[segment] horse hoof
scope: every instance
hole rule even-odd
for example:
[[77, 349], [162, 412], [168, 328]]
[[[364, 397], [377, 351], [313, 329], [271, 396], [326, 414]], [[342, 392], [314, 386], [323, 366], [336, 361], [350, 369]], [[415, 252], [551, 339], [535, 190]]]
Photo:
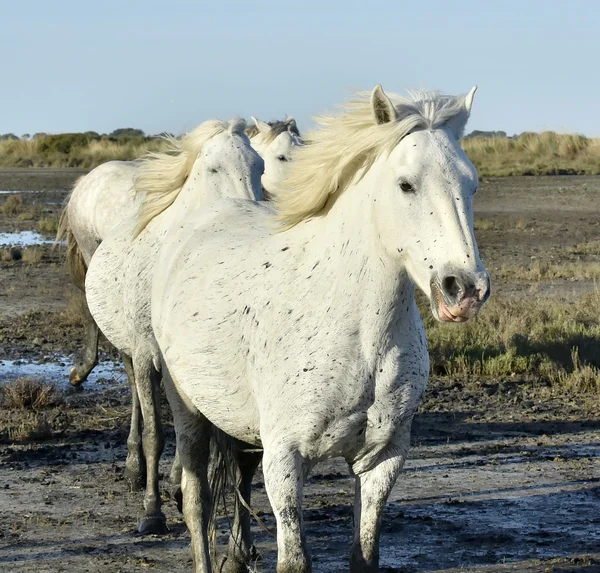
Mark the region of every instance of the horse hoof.
[[256, 570], [256, 565], [259, 560], [259, 557], [255, 550], [253, 555], [244, 560], [239, 560], [226, 554], [218, 566], [217, 571], [220, 573], [245, 573]]
[[138, 527], [138, 533], [142, 535], [163, 535], [168, 534], [170, 530], [166, 524], [166, 519], [163, 515], [162, 517], [152, 517], [144, 518], [140, 523]]
[[75, 387], [78, 386], [84, 382], [87, 377], [80, 374], [78, 370], [77, 366], [73, 366], [70, 371], [69, 376], [70, 384]]
[[177, 505], [177, 507], [180, 513], [183, 513], [183, 502], [182, 491], [181, 486], [177, 486], [174, 490], [172, 496], [175, 500]]

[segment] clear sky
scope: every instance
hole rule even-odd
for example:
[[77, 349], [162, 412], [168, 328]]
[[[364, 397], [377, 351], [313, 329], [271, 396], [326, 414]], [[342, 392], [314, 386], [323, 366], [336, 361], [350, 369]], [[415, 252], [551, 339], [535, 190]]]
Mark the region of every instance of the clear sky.
[[464, 93], [479, 84], [469, 128], [513, 132], [551, 130], [600, 136], [600, 2], [593, 0], [413, 0], [328, 1], [207, 0], [0, 0], [0, 133], [87, 131], [108, 132], [120, 127], [138, 127], [149, 133], [187, 131], [205, 119], [253, 115], [266, 120], [294, 114], [302, 129], [311, 125], [311, 117], [345, 99], [351, 88], [370, 89], [380, 82], [387, 91], [401, 92], [405, 88], [439, 89], [450, 94]]

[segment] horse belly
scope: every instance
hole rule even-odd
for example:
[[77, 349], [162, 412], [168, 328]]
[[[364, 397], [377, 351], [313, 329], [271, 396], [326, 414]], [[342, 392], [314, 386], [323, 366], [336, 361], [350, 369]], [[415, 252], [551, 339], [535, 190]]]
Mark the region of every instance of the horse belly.
[[[123, 318], [123, 258], [118, 256], [119, 249], [116, 245], [114, 250], [108, 241], [104, 241], [96, 251], [93, 257], [86, 276], [86, 297], [88, 306], [93, 317], [99, 328], [110, 342], [121, 351], [129, 353], [129, 333]], [[125, 249], [125, 244], [120, 246]]]
[[[180, 393], [192, 403], [196, 409], [222, 431], [235, 438], [254, 445], [261, 445], [259, 412], [252, 393], [235, 366], [236, 359], [231, 357], [229, 362], [219, 362], [214, 360], [210, 353], [202, 354], [201, 358], [195, 360], [190, 358], [195, 352], [189, 348], [180, 354], [173, 346], [165, 351], [165, 361]], [[194, 362], [202, 365], [201, 370], [192, 366]]]

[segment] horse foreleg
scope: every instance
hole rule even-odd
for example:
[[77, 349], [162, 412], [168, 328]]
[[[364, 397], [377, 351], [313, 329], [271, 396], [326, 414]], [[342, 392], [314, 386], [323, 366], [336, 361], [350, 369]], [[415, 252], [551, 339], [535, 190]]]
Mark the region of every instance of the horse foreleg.
[[96, 366], [98, 358], [98, 351], [99, 329], [89, 310], [85, 296], [83, 295], [84, 318], [83, 316], [85, 330], [84, 345], [82, 356], [82, 360], [74, 365], [71, 369], [69, 375], [70, 382], [73, 386], [77, 386], [85, 381], [92, 370]]
[[303, 524], [302, 507], [302, 492], [305, 469], [305, 462], [298, 452], [279, 447], [271, 448], [265, 446], [263, 458], [263, 469], [266, 490], [277, 522], [277, 545], [278, 549], [277, 568], [277, 573], [311, 573], [312, 569], [311, 561], [307, 550]]
[[[249, 564], [257, 559], [252, 541], [250, 513], [235, 492], [234, 521], [229, 542], [227, 556], [220, 570], [221, 573], [246, 573], [249, 569]], [[262, 457], [262, 453], [252, 452], [245, 452], [240, 449], [237, 453], [236, 483], [238, 490], [246, 505], [250, 508], [251, 496], [251, 486], [253, 477]]]
[[143, 429], [140, 403], [135, 382], [135, 377], [132, 360], [129, 356], [123, 354], [122, 357], [126, 373], [132, 396], [132, 401], [131, 406], [132, 410], [129, 436], [127, 440], [127, 446], [128, 452], [125, 467], [126, 477], [133, 491], [141, 490], [146, 485], [146, 464], [143, 451], [141, 438]]
[[159, 463], [164, 447], [165, 440], [160, 415], [160, 375], [154, 367], [151, 358], [134, 356], [133, 360], [135, 383], [140, 403], [143, 420], [142, 444], [146, 463], [146, 492], [144, 498], [145, 515], [137, 529], [142, 534], [148, 533], [161, 534], [168, 532], [165, 515], [161, 510], [161, 500], [159, 486]]
[[401, 444], [383, 453], [380, 457], [381, 461], [371, 469], [357, 474], [355, 487], [354, 538], [350, 558], [350, 573], [379, 573], [379, 540], [383, 511], [386, 501], [403, 465], [408, 448], [409, 432]]

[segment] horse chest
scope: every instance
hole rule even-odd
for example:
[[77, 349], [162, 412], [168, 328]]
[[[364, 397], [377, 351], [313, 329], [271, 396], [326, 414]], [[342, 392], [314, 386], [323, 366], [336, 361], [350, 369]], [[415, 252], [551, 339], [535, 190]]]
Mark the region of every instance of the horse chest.
[[411, 420], [420, 402], [426, 384], [428, 372], [427, 362], [407, 360], [402, 366], [398, 365], [366, 376], [349, 384], [354, 390], [354, 394], [348, 393], [344, 399], [337, 399], [334, 417], [325, 424], [321, 434], [315, 437], [316, 458], [324, 458], [334, 456], [342, 456], [349, 460], [370, 460], [396, 441], [407, 423]]

